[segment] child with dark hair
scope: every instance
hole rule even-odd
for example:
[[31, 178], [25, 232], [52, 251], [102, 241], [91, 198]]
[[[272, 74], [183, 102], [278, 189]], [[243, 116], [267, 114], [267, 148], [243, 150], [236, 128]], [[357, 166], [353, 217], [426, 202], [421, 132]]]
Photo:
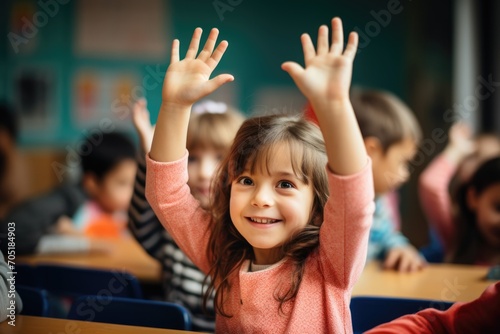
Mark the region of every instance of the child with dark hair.
[[[81, 181], [77, 184], [64, 184], [47, 193], [17, 205], [6, 217], [6, 221], [16, 222], [16, 249], [18, 254], [81, 251], [86, 251], [93, 248], [101, 248], [100, 243], [95, 243], [84, 236], [115, 236], [126, 228], [126, 212], [132, 193], [136, 168], [134, 144], [123, 134], [115, 133], [102, 133], [98, 136], [86, 137], [79, 151], [82, 164], [83, 174]], [[0, 245], [4, 251], [6, 247], [5, 239], [7, 224], [3, 222], [0, 226]], [[115, 220], [117, 214], [122, 217], [119, 223]]]
[[17, 150], [18, 124], [15, 112], [7, 103], [2, 101], [0, 104], [0, 219], [3, 218], [10, 208], [21, 199], [23, 187], [19, 182], [22, 171], [20, 171], [17, 161]]
[[[500, 213], [498, 206], [500, 199], [500, 142], [497, 136], [480, 136], [480, 140], [472, 138], [470, 131], [465, 124], [457, 123], [452, 126], [449, 131], [449, 142], [444, 151], [435, 158], [422, 174], [419, 181], [420, 196], [423, 208], [432, 227], [436, 229], [445, 251], [445, 261], [456, 263], [493, 265], [500, 264]], [[484, 144], [483, 140], [488, 140], [488, 145]]]
[[[14, 113], [7, 104], [0, 102], [0, 218], [4, 215], [6, 211], [16, 199], [16, 194], [11, 182], [12, 159], [15, 154], [16, 141], [17, 137], [17, 121]], [[12, 314], [19, 313], [22, 309], [22, 301], [17, 292], [12, 291], [11, 276], [8, 272], [12, 272], [4, 258], [3, 254], [0, 251], [0, 322], [4, 321]], [[5, 239], [9, 236], [7, 232], [8, 227], [7, 223], [0, 222], [0, 225], [5, 225], [6, 234]]]

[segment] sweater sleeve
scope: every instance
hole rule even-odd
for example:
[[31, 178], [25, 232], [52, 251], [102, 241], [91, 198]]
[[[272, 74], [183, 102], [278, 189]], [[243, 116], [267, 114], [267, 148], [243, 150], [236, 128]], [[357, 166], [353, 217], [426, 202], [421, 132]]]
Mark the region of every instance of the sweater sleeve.
[[145, 191], [146, 181], [146, 165], [145, 154], [140, 153], [137, 159], [138, 167], [134, 187], [134, 192], [128, 210], [128, 222], [129, 228], [136, 239], [147, 252], [151, 256], [161, 261], [162, 257], [161, 250], [168, 242], [165, 236], [166, 231], [155, 214], [150, 204], [146, 199]]
[[184, 157], [177, 161], [167, 163], [154, 161], [148, 156], [146, 159], [147, 164], [146, 185], [145, 193], [147, 199], [161, 223], [164, 226], [180, 248], [190, 259], [196, 267], [206, 274], [210, 267], [207, 256], [207, 248], [209, 236], [209, 226], [210, 218], [208, 213], [200, 207], [199, 202], [191, 195], [188, 183], [187, 162], [188, 157], [187, 150]]
[[399, 334], [410, 333], [414, 334], [421, 333], [435, 333], [439, 334], [452, 333], [500, 333], [500, 321], [498, 321], [500, 314], [500, 281], [489, 286], [479, 298], [467, 303], [458, 302], [453, 305], [446, 311], [442, 311], [431, 308], [425, 309], [415, 314], [403, 316], [385, 324], [380, 325], [366, 332], [368, 334]]
[[453, 175], [456, 170], [457, 166], [454, 165], [442, 154], [433, 160], [429, 166], [424, 170], [419, 179], [419, 195], [423, 210], [428, 220], [429, 224], [434, 227], [440, 239], [444, 246], [445, 251], [449, 251], [455, 236], [455, 229], [453, 225], [451, 209], [451, 200], [448, 191], [448, 186]]
[[330, 195], [324, 209], [324, 221], [320, 231], [320, 240], [319, 251], [324, 275], [332, 277], [337, 286], [349, 289], [359, 279], [366, 260], [368, 238], [374, 210], [374, 190], [370, 159], [365, 166], [359, 173], [347, 176], [341, 176], [335, 175], [328, 171], [328, 176]]

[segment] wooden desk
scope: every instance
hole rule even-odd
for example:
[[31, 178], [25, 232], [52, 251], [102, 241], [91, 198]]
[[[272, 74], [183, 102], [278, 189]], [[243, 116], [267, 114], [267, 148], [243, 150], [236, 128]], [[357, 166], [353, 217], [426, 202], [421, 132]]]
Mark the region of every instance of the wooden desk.
[[32, 264], [32, 265], [45, 263], [50, 264], [59, 264], [101, 269], [108, 269], [122, 271], [127, 271], [137, 277], [141, 282], [152, 283], [159, 283], [161, 279], [161, 270], [160, 263], [148, 255], [133, 237], [129, 239], [109, 239], [110, 247], [110, 252], [101, 252], [62, 254], [19, 256], [16, 259], [16, 263]]
[[430, 264], [420, 272], [412, 273], [399, 273], [395, 271], [385, 270], [381, 269], [376, 261], [367, 265], [360, 279], [353, 289], [353, 296], [363, 295], [420, 298], [454, 302], [457, 301], [470, 301], [480, 296], [487, 286], [496, 282], [494, 281], [485, 279], [488, 268], [482, 267], [462, 265], [440, 264]]
[[177, 330], [161, 329], [148, 327], [128, 326], [104, 323], [91, 322], [51, 318], [36, 317], [30, 316], [16, 315], [15, 326], [8, 325], [9, 320], [0, 323], [0, 333], [5, 334], [94, 334], [157, 334], [187, 334], [196, 332]]

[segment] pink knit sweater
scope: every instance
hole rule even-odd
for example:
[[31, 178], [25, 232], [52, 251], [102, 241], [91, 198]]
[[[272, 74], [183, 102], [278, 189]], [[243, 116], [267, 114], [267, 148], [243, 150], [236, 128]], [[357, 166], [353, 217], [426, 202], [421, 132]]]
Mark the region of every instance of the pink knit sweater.
[[[369, 161], [364, 169], [355, 175], [347, 176], [337, 176], [329, 172], [329, 184], [331, 195], [324, 209], [324, 223], [321, 228], [319, 249], [308, 258], [301, 285], [294, 301], [285, 303], [283, 313], [278, 312], [279, 302], [275, 300], [276, 291], [289, 288], [292, 266], [289, 260], [284, 259], [264, 270], [255, 272], [248, 272], [249, 262], [245, 262], [231, 278], [231, 291], [224, 309], [234, 316], [229, 318], [218, 315], [216, 319], [216, 333], [352, 333], [349, 305], [352, 287], [357, 281], [362, 271], [366, 257], [369, 231], [374, 210], [374, 197], [371, 166]], [[160, 163], [147, 158], [146, 197], [162, 223], [180, 247], [202, 271], [207, 272], [210, 266], [206, 254], [208, 235], [209, 216], [199, 206], [197, 201], [191, 196], [187, 183], [187, 153], [181, 160], [169, 163]]]

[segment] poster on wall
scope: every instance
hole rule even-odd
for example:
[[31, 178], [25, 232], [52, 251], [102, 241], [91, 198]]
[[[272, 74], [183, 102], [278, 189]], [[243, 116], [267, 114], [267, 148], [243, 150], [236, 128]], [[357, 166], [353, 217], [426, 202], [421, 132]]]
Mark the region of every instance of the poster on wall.
[[39, 42], [39, 27], [43, 25], [35, 23], [33, 17], [41, 17], [41, 15], [37, 15], [37, 6], [36, 1], [32, 0], [30, 1], [14, 1], [12, 4], [7, 35], [9, 50], [16, 54], [27, 54], [32, 53], [37, 49]]
[[40, 139], [52, 137], [54, 134], [54, 130], [59, 124], [59, 116], [55, 98], [57, 88], [56, 85], [56, 73], [50, 67], [38, 66], [24, 66], [13, 73], [13, 101], [15, 109], [18, 111], [22, 138], [31, 139]]
[[125, 58], [159, 60], [167, 59], [167, 42], [170, 38], [166, 32], [167, 21], [166, 16], [168, 2], [163, 0], [145, 0], [141, 1], [131, 0], [87, 0], [78, 2], [76, 11], [75, 40], [74, 46], [76, 54], [80, 56], [106, 56], [114, 58]]
[[98, 127], [101, 123], [111, 124], [118, 129], [131, 129], [132, 125], [131, 117], [132, 111], [132, 105], [135, 100], [142, 96], [141, 78], [140, 74], [132, 71], [117, 71], [89, 68], [82, 68], [75, 73], [73, 81], [72, 118], [74, 124], [76, 128], [83, 129]]

